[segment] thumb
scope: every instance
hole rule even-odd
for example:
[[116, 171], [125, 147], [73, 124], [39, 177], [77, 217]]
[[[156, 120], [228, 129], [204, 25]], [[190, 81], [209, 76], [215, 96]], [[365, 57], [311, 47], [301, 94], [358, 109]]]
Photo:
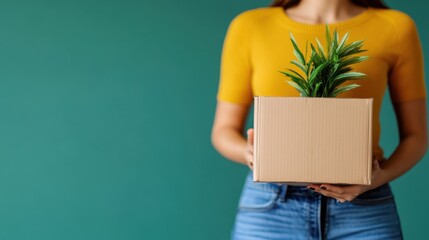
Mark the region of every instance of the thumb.
[[374, 159], [372, 163], [372, 169], [375, 170], [376, 170], [380, 167], [379, 164], [378, 160]]
[[250, 127], [247, 131], [247, 137], [248, 135], [247, 142], [251, 145], [253, 145], [254, 139], [254, 130], [251, 128]]

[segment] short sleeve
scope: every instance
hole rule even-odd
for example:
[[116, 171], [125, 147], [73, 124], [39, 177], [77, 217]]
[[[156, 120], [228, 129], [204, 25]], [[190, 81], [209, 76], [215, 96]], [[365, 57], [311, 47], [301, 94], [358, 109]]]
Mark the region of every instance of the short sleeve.
[[249, 27], [244, 20], [244, 13], [241, 13], [232, 20], [229, 25], [224, 39], [221, 57], [220, 70], [220, 76], [218, 88], [217, 99], [218, 100], [244, 105], [250, 105], [253, 100], [253, 96], [251, 84], [251, 78], [252, 72], [249, 49]]
[[426, 91], [424, 75], [424, 68], [422, 47], [421, 44], [416, 26], [413, 20], [406, 14], [403, 19], [397, 24], [398, 30], [398, 52], [395, 65], [393, 67], [390, 72], [389, 79], [389, 89], [392, 102], [401, 102], [410, 100], [426, 98]]

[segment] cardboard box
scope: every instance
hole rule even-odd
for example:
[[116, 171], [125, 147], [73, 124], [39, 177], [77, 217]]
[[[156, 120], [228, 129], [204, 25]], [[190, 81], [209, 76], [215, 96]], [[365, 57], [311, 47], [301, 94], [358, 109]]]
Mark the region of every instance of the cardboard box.
[[309, 183], [356, 184], [371, 185], [372, 159], [372, 120], [373, 98], [331, 98], [309, 97], [276, 97], [254, 96], [254, 156], [253, 181], [287, 183], [297, 185]]

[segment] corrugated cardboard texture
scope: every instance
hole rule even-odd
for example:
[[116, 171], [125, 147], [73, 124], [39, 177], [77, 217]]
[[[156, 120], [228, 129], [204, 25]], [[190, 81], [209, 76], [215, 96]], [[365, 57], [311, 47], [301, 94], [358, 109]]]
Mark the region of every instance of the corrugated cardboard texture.
[[299, 97], [266, 97], [256, 96], [254, 104], [254, 128], [255, 132], [254, 145], [254, 181], [268, 182], [307, 183], [366, 184], [370, 184], [372, 159], [372, 112], [373, 98], [321, 98]]

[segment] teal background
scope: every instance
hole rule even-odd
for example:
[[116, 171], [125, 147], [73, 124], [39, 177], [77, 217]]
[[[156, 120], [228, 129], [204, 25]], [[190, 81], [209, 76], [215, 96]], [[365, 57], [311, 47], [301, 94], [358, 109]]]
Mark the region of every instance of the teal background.
[[[59, 239], [199, 239], [228, 239], [247, 167], [222, 158], [211, 146], [210, 133], [214, 112], [219, 73], [219, 65], [222, 43], [228, 24], [233, 17], [244, 10], [268, 5], [270, 1], [148, 1], [126, 0], [22, 1], [1, 1], [0, 16], [0, 239], [16, 240], [21, 239], [42, 240]], [[426, 235], [429, 195], [425, 184], [429, 179], [427, 172], [429, 163], [427, 155], [417, 166], [401, 178], [392, 183], [396, 196], [406, 239], [420, 239]], [[429, 2], [413, 2], [390, 0], [390, 6], [410, 14], [415, 20], [419, 28], [425, 56], [429, 59], [429, 35], [424, 26]], [[394, 112], [387, 92], [381, 116], [383, 126], [381, 144], [389, 156], [399, 142]]]

